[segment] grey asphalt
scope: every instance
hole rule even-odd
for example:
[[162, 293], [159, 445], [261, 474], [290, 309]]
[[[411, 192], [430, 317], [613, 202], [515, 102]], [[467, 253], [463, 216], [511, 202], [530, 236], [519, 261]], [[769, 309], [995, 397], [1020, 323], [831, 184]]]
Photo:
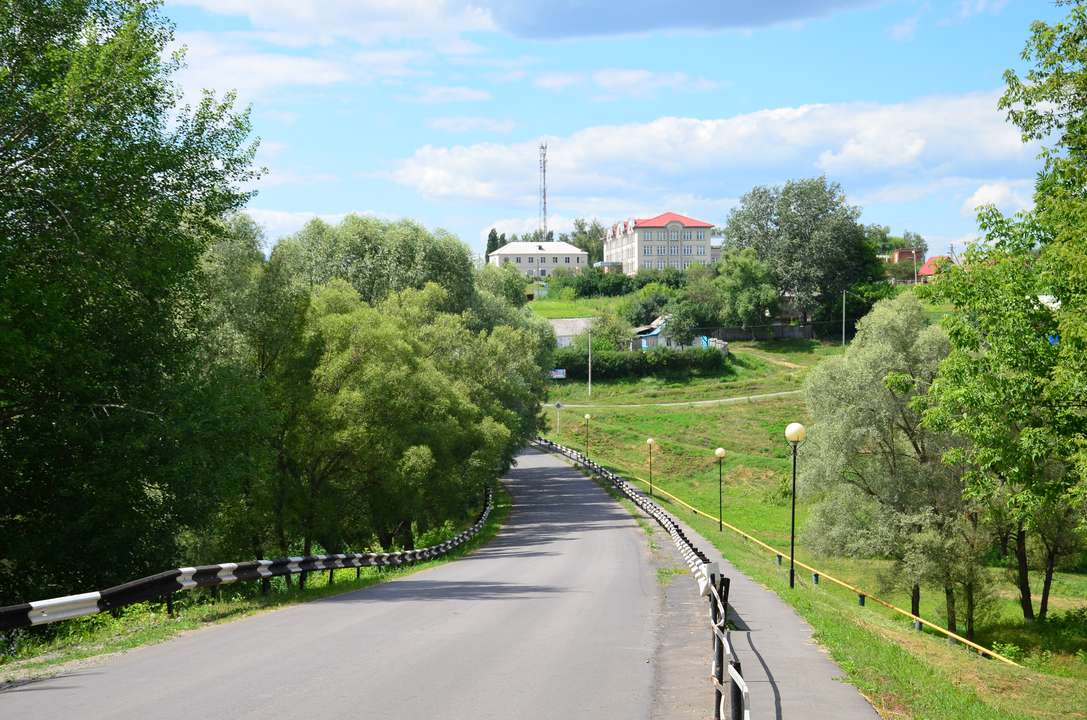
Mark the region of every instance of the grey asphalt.
[[646, 538], [633, 519], [598, 487], [552, 456], [528, 450], [507, 479], [516, 503], [507, 525], [490, 544], [466, 558], [367, 589], [242, 619], [63, 671], [59, 676], [0, 691], [0, 718], [26, 720], [73, 718], [90, 719], [312, 718], [648, 718], [653, 697], [653, 656], [660, 588], [648, 562]]

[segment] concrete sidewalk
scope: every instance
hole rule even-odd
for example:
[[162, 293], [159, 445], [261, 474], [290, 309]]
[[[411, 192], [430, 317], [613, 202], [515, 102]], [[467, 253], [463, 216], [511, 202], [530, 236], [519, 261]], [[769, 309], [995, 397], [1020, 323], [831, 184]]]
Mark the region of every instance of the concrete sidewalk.
[[[731, 633], [731, 641], [749, 687], [752, 720], [816, 720], [833, 718], [837, 720], [879, 720], [879, 715], [855, 687], [840, 680], [844, 673], [823, 649], [812, 640], [812, 628], [775, 594], [740, 572], [702, 535], [686, 524], [680, 516], [670, 513], [680, 523], [690, 540], [714, 562], [718, 563], [722, 573], [730, 579], [729, 618], [735, 628]], [[709, 613], [702, 604], [702, 614]]]

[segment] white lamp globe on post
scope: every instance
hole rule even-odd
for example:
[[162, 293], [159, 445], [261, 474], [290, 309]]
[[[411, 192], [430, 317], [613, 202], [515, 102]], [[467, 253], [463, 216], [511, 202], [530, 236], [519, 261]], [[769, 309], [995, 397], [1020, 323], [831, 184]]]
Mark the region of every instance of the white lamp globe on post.
[[719, 532], [723, 531], [723, 459], [725, 455], [725, 450], [720, 447], [715, 449], [714, 454], [717, 460], [719, 471], [719, 512], [718, 516], [719, 524]]
[[651, 437], [646, 440], [649, 456], [649, 486], [651, 499], [653, 496], [653, 468], [652, 464], [653, 454], [653, 448], [655, 444], [655, 440]]
[[795, 552], [795, 515], [796, 493], [797, 463], [797, 452], [799, 445], [803, 443], [806, 437], [806, 428], [801, 423], [793, 422], [788, 425], [785, 430], [785, 437], [792, 447], [792, 477], [791, 510], [790, 555], [789, 586], [793, 589], [795, 582], [794, 556]]

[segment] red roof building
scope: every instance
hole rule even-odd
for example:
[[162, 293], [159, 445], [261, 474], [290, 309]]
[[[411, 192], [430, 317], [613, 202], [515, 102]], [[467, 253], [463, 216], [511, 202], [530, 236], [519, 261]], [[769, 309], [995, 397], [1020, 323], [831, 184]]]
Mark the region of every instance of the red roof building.
[[917, 272], [919, 279], [923, 282], [929, 282], [933, 276], [937, 273], [939, 266], [943, 263], [948, 263], [952, 262], [950, 256], [940, 255], [936, 255], [928, 258], [922, 267]]
[[707, 265], [711, 263], [710, 236], [714, 224], [672, 212], [666, 212], [654, 217], [637, 219], [633, 218], [613, 224], [608, 230], [604, 239], [604, 265], [621, 266], [624, 273], [632, 275], [643, 269], [661, 270], [668, 268], [685, 270], [693, 264]]

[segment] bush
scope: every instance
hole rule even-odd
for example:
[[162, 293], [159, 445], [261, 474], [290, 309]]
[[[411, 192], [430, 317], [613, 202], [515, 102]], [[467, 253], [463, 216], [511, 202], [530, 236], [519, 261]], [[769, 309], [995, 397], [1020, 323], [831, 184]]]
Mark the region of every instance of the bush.
[[[593, 376], [599, 379], [614, 379], [683, 372], [720, 372], [727, 367], [728, 361], [724, 353], [712, 348], [676, 348], [660, 347], [644, 351], [611, 351], [593, 352]], [[554, 368], [566, 368], [567, 379], [586, 379], [588, 374], [588, 354], [585, 349], [571, 346], [556, 350], [554, 354]]]

